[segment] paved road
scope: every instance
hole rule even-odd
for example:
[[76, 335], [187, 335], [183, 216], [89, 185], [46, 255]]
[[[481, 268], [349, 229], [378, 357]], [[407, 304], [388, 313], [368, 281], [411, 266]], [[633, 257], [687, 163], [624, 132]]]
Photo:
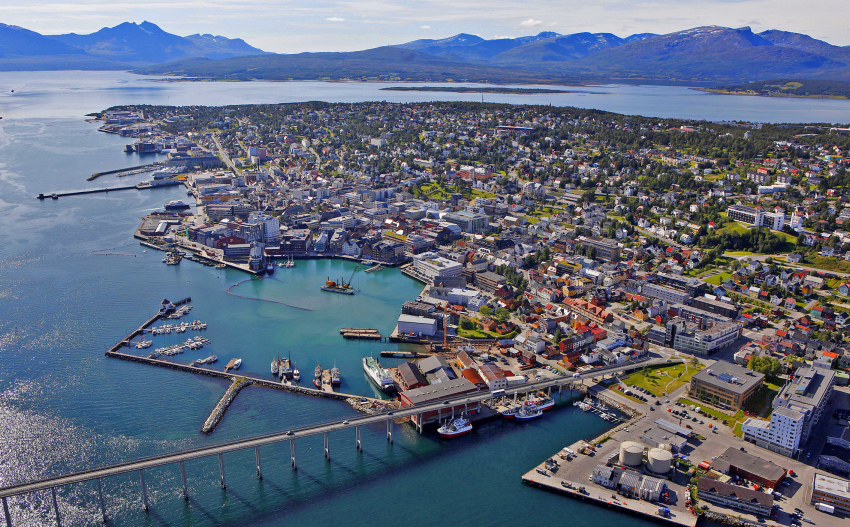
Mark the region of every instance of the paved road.
[[[0, 498], [30, 493], [66, 485], [200, 458], [232, 452], [315, 435], [337, 431], [364, 425], [383, 423], [389, 420], [441, 409], [467, 402], [480, 402], [491, 398], [490, 392], [482, 392], [476, 395], [465, 394], [457, 398], [432, 404], [411, 407], [383, 414], [352, 418], [348, 420], [325, 423], [245, 440], [241, 440], [210, 447], [206, 447], [110, 466], [8, 487], [0, 488]], [[506, 396], [536, 390], [543, 390], [563, 384], [653, 364], [665, 362], [665, 358], [626, 364], [612, 368], [576, 377], [560, 377], [527, 384], [512, 390], [506, 390]]]
[[232, 160], [223, 148], [221, 144], [217, 135], [212, 135], [213, 141], [214, 141], [219, 152], [219, 157], [223, 160], [225, 164], [238, 174], [239, 172]]

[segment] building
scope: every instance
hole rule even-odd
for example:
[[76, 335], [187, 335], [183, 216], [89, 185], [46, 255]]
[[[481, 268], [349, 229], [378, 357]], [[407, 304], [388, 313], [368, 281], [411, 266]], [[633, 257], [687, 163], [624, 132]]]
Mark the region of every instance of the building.
[[481, 233], [487, 230], [489, 226], [488, 216], [481, 214], [472, 213], [463, 211], [457, 212], [450, 212], [443, 215], [442, 220], [459, 226], [464, 232], [473, 233]]
[[418, 255], [413, 258], [413, 268], [415, 272], [433, 283], [438, 283], [441, 278], [453, 278], [461, 276], [463, 265], [459, 263], [440, 256], [432, 252], [427, 252]]
[[473, 279], [473, 284], [480, 289], [492, 294], [498, 289], [506, 284], [506, 277], [489, 271], [482, 272], [475, 272]]
[[773, 506], [773, 496], [769, 494], [744, 487], [721, 482], [703, 476], [698, 482], [697, 489], [697, 497], [707, 502], [736, 509], [747, 513], [769, 517]]
[[803, 427], [799, 443], [801, 445], [808, 441], [811, 432], [819, 421], [832, 394], [835, 381], [835, 371], [818, 368], [810, 367], [799, 369], [790, 381], [783, 386], [775, 397], [773, 403], [774, 413], [780, 408], [787, 408], [803, 414]]
[[704, 294], [706, 283], [700, 280], [679, 275], [664, 273], [657, 273], [655, 276], [656, 283], [686, 292], [692, 298]]
[[414, 363], [410, 362], [405, 362], [397, 367], [399, 384], [403, 390], [411, 390], [429, 385], [425, 377]]
[[[425, 386], [415, 389], [402, 391], [399, 395], [402, 409], [417, 405], [425, 405], [446, 399], [455, 398], [462, 395], [479, 391], [475, 385], [464, 378], [446, 381], [432, 386]], [[447, 405], [443, 408], [422, 413], [411, 416], [411, 421], [418, 426], [430, 423], [440, 422], [453, 414], [458, 415], [462, 412], [472, 413], [478, 411], [480, 403], [476, 402], [465, 402], [452, 406]]]
[[498, 366], [488, 363], [479, 366], [478, 369], [481, 377], [485, 382], [491, 391], [507, 388], [507, 379], [505, 373]]
[[646, 283], [641, 289], [641, 294], [648, 297], [662, 300], [670, 303], [685, 304], [689, 303], [691, 297], [687, 292], [662, 285], [651, 283]]
[[691, 305], [694, 308], [702, 310], [711, 313], [727, 317], [734, 320], [738, 317], [739, 311], [736, 306], [725, 302], [714, 300], [704, 296], [702, 297], [696, 297], [692, 300]]
[[814, 505], [821, 503], [832, 505], [835, 509], [844, 513], [850, 513], [850, 483], [846, 480], [827, 475], [816, 473], [813, 479], [811, 502]]
[[588, 236], [581, 240], [581, 243], [594, 248], [596, 252], [595, 256], [596, 258], [608, 261], [618, 261], [620, 257], [619, 247], [616, 241], [596, 236]]
[[594, 469], [591, 476], [593, 483], [616, 491], [620, 494], [631, 498], [642, 499], [648, 501], [657, 501], [666, 486], [663, 480], [649, 476], [643, 475], [635, 471], [618, 466], [597, 465]]
[[785, 217], [784, 212], [773, 213], [767, 212], [757, 208], [736, 204], [727, 209], [727, 216], [737, 221], [745, 223], [751, 224], [757, 227], [766, 227], [773, 230], [780, 230], [784, 227]]
[[433, 336], [437, 333], [437, 321], [433, 319], [413, 315], [401, 314], [398, 319], [398, 332], [401, 334], [411, 334]]
[[[717, 324], [723, 322], [731, 322], [731, 319], [727, 316], [703, 310], [699, 308], [682, 304], [670, 306], [677, 311], [679, 316], [687, 321], [692, 323], [702, 330], [712, 327]], [[698, 299], [694, 299], [695, 304]], [[736, 311], [733, 307], [732, 312]]]
[[652, 427], [645, 430], [641, 435], [640, 440], [650, 446], [656, 448], [665, 445], [670, 445], [673, 452], [680, 452], [687, 445], [687, 436], [682, 436], [678, 434], [665, 430], [660, 427]]
[[788, 472], [781, 467], [767, 460], [752, 455], [733, 447], [729, 447], [725, 452], [712, 461], [710, 468], [731, 476], [737, 476], [771, 489], [777, 489]]
[[679, 351], [706, 356], [723, 347], [733, 343], [740, 337], [741, 327], [737, 322], [714, 322], [710, 327], [701, 330], [698, 325], [680, 318], [668, 321], [666, 331], [665, 341], [670, 346]]
[[751, 397], [759, 391], [764, 381], [764, 375], [735, 364], [718, 361], [695, 375], [691, 378], [689, 393], [692, 397], [711, 403], [712, 405], [737, 411]]
[[748, 418], [742, 425], [743, 436], [744, 440], [771, 451], [790, 457], [797, 452], [803, 435], [805, 416], [802, 412], [786, 407], [779, 407], [772, 412], [770, 421]]

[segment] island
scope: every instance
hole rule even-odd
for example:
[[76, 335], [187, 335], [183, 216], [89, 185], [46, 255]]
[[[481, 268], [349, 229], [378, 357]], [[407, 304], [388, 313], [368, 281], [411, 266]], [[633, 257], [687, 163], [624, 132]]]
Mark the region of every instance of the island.
[[602, 94], [602, 92], [595, 92], [572, 90], [537, 88], [486, 87], [466, 86], [393, 86], [389, 87], [381, 88], [382, 91], [407, 91], [430, 92], [463, 93], [481, 93], [504, 94], [520, 94], [524, 95], [533, 94], [560, 94], [567, 93], [590, 94]]
[[795, 80], [780, 79], [782, 80], [769, 80], [736, 85], [711, 88], [695, 88], [701, 91], [729, 95], [739, 95], [777, 97], [843, 99], [850, 99], [850, 82], [823, 80], [809, 80], [805, 79]]

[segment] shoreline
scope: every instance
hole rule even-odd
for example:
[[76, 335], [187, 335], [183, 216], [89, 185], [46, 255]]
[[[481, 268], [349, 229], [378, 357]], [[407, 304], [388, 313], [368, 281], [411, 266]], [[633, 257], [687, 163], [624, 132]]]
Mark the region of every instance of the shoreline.
[[765, 94], [752, 91], [733, 91], [714, 88], [705, 88], [693, 87], [692, 90], [722, 95], [744, 96], [772, 98], [803, 99], [843, 100], [850, 100], [850, 97], [844, 96], [816, 95], [774, 94]]

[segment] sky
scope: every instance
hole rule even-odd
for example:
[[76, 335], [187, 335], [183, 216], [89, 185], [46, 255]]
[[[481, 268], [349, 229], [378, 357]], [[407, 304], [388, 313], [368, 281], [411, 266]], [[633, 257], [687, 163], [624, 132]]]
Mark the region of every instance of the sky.
[[0, 22], [20, 26], [44, 34], [89, 33], [127, 21], [140, 23], [147, 19], [169, 32], [181, 35], [205, 33], [243, 39], [250, 44], [268, 51], [283, 53], [326, 51], [351, 51], [427, 38], [444, 38], [463, 32], [477, 35], [486, 39], [532, 35], [546, 30], [566, 34], [585, 31], [613, 33], [621, 37], [646, 32], [663, 34], [704, 25], [735, 27], [749, 26], [756, 32], [771, 29], [801, 32], [836, 45], [850, 45], [847, 22], [850, 18], [850, 2], [846, 0], [639, 0], [531, 0], [524, 2], [505, 0], [320, 0], [313, 1], [263, 0], [0, 0]]

